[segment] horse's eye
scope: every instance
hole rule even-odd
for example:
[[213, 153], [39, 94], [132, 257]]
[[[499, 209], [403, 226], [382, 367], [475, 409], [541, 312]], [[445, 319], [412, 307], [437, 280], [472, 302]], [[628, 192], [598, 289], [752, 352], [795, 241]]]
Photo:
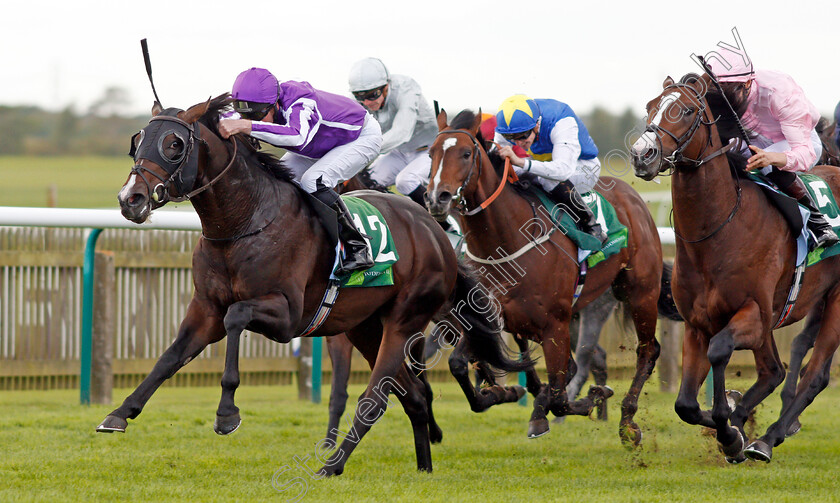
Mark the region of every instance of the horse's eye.
[[462, 155], [464, 159], [469, 159], [472, 153], [471, 151], [467, 150]]
[[686, 116], [693, 115], [695, 111], [695, 108], [691, 107], [688, 107], [684, 109], [683, 115]]
[[175, 136], [168, 145], [163, 151], [164, 156], [170, 161], [175, 162], [179, 162], [184, 154], [185, 145], [183, 140], [179, 137]]

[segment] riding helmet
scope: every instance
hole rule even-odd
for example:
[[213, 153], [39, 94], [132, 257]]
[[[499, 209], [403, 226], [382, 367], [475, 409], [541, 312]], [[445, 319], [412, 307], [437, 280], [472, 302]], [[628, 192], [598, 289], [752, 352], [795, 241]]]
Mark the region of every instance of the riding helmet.
[[377, 58], [370, 58], [363, 59], [355, 63], [351, 69], [348, 80], [351, 92], [365, 91], [375, 89], [386, 85], [389, 81], [389, 73], [383, 62]]
[[239, 74], [234, 83], [232, 88], [231, 97], [235, 100], [246, 102], [264, 103], [268, 103], [272, 104], [277, 102], [279, 98], [279, 84], [277, 79], [272, 73], [265, 69], [253, 67]]
[[503, 101], [496, 116], [497, 123], [496, 128], [496, 132], [503, 134], [513, 134], [528, 131], [535, 128], [540, 117], [540, 111], [536, 102], [525, 95], [519, 94], [510, 97]]

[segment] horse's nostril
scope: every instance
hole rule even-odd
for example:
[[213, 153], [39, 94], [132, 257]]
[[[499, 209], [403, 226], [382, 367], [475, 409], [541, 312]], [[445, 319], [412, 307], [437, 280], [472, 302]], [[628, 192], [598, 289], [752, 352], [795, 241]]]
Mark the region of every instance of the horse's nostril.
[[135, 206], [139, 205], [143, 203], [145, 199], [141, 194], [136, 193], [131, 195], [127, 201], [127, 203], [131, 206]]
[[452, 198], [452, 194], [449, 192], [445, 191], [438, 194], [438, 202], [441, 204], [446, 204], [450, 202]]

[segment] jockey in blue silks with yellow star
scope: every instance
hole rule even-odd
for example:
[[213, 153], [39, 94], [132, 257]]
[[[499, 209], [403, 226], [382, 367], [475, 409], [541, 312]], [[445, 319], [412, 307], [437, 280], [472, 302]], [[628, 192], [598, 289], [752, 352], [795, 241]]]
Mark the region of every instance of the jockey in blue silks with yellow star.
[[[607, 237], [590, 208], [583, 201], [580, 194], [591, 191], [598, 181], [601, 167], [597, 157], [598, 149], [583, 123], [566, 103], [550, 99], [535, 99], [519, 94], [510, 97], [503, 101], [497, 114], [495, 141], [499, 146], [498, 153], [505, 158], [509, 158], [517, 174], [529, 173], [538, 177], [538, 182], [549, 194], [555, 202], [562, 204], [583, 231], [589, 233], [605, 244]], [[530, 159], [519, 158], [513, 151], [514, 144], [529, 153]]]

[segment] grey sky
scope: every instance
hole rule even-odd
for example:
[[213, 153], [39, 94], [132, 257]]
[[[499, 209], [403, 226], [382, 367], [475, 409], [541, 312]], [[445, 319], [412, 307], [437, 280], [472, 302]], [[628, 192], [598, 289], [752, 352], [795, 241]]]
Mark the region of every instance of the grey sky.
[[641, 116], [646, 101], [656, 95], [666, 74], [677, 77], [696, 68], [689, 55], [713, 50], [718, 41], [734, 42], [731, 30], [735, 27], [756, 67], [781, 70], [791, 74], [822, 113], [829, 116], [840, 98], [840, 71], [834, 34], [840, 15], [840, 1], [676, 2], [461, 1], [381, 2], [343, 0], [198, 2], [148, 0], [134, 3], [81, 0], [71, 2], [33, 1], [16, 3], [0, 34], [0, 105], [32, 104], [55, 110], [73, 103], [81, 113], [111, 85], [127, 89], [132, 99], [131, 112], [145, 113], [153, 101], [142, 60], [139, 39], [148, 38], [156, 86], [164, 105], [186, 107], [228, 90], [237, 74], [250, 66], [265, 66], [282, 80], [307, 80], [318, 88], [347, 95], [347, 74], [354, 61], [371, 55], [381, 58], [392, 72], [413, 76], [427, 95], [452, 112], [468, 107], [493, 112], [506, 96], [521, 92], [535, 97], [561, 99], [583, 114], [599, 104], [616, 113], [630, 107]]

